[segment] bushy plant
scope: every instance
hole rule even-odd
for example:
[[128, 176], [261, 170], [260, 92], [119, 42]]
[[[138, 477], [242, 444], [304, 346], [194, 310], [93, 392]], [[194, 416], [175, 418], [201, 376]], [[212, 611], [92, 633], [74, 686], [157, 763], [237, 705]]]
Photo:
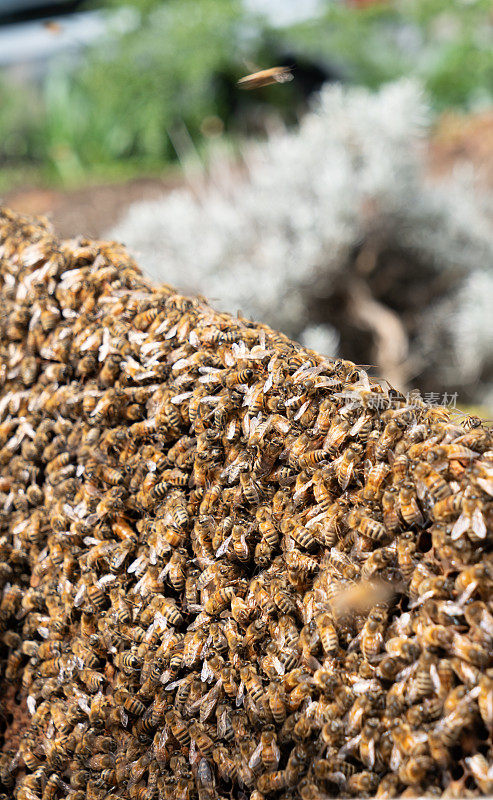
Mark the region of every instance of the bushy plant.
[[228, 183], [228, 164], [220, 161], [205, 187], [177, 191], [160, 200], [134, 205], [110, 235], [128, 244], [154, 279], [207, 295], [215, 305], [264, 321], [328, 355], [338, 353], [363, 363], [378, 364], [382, 375], [400, 385], [418, 382], [425, 391], [458, 390], [464, 398], [479, 397], [478, 380], [493, 385], [493, 369], [489, 314], [493, 297], [493, 239], [489, 220], [491, 209], [460, 172], [440, 186], [428, 185], [420, 145], [431, 116], [416, 85], [406, 81], [384, 87], [375, 95], [364, 89], [343, 90], [340, 86], [325, 87], [314, 110], [303, 118], [298, 129], [272, 134], [264, 145], [249, 146], [244, 153], [247, 176], [241, 180], [233, 173]]

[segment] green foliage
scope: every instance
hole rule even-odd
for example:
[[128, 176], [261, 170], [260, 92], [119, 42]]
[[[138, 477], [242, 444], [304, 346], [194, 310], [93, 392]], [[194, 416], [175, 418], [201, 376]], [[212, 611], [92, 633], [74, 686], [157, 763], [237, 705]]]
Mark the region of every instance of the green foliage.
[[346, 67], [348, 78], [357, 83], [374, 88], [387, 81], [414, 74], [422, 80], [437, 111], [452, 106], [470, 109], [476, 105], [493, 102], [493, 19], [491, 13], [491, 0], [392, 0], [362, 6], [331, 0], [325, 0], [322, 25], [307, 21], [291, 28], [290, 35], [294, 43], [319, 58], [330, 56], [341, 61]]
[[196, 132], [205, 116], [220, 113], [214, 91], [214, 76], [222, 70], [230, 69], [236, 58], [236, 27], [239, 17], [239, 5], [231, 0], [172, 0], [142, 14], [137, 29], [111, 40], [108, 46], [94, 50], [81, 70], [75, 76], [60, 68], [48, 79], [46, 90], [46, 132], [50, 142], [50, 156], [60, 171], [122, 159], [135, 158], [150, 161], [167, 161], [174, 155], [168, 134], [177, 123], [184, 124], [191, 132]]
[[[247, 70], [245, 63], [272, 66], [281, 52], [292, 51], [300, 57], [338, 65], [347, 79], [373, 88], [404, 75], [415, 75], [422, 79], [438, 111], [451, 105], [467, 108], [493, 100], [493, 64], [491, 0], [393, 0], [361, 6], [340, 0], [325, 0], [322, 17], [281, 30], [247, 12], [241, 0], [92, 0], [108, 10], [109, 37], [87, 52], [78, 68], [59, 60], [48, 74], [41, 93], [28, 88], [0, 84], [0, 164], [8, 171], [14, 165], [39, 165], [44, 175], [65, 183], [75, 183], [87, 175], [126, 170], [129, 163], [144, 171], [175, 160], [176, 132], [187, 130], [198, 146], [203, 140], [200, 127], [206, 117], [220, 117], [227, 131], [245, 130], [244, 118], [257, 121], [263, 110], [275, 108], [288, 122], [295, 119], [302, 97], [298, 82], [249, 93], [236, 91], [235, 80]], [[118, 7], [125, 7], [135, 23], [123, 33], [112, 20]]]

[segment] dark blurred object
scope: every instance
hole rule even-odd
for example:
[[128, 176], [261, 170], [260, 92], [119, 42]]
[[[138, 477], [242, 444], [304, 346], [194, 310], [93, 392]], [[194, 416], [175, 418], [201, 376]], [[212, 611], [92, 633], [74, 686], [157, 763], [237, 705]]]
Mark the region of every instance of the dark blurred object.
[[31, 20], [47, 16], [64, 14], [72, 12], [82, 5], [83, 0], [0, 0], [0, 25], [6, 24], [18, 21]]

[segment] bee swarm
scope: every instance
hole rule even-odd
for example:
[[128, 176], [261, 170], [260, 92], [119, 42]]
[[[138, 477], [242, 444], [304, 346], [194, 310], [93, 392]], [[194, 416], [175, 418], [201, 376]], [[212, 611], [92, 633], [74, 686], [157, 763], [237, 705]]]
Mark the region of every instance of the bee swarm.
[[184, 298], [168, 287], [151, 288], [120, 245], [83, 240], [59, 242], [46, 223], [22, 218], [4, 209], [0, 213], [1, 304], [0, 489], [1, 508], [0, 613], [3, 749], [0, 758], [1, 797], [19, 800], [186, 800], [354, 797], [476, 796], [493, 792], [493, 561], [492, 554], [493, 436], [473, 417], [460, 426], [444, 408], [429, 408], [417, 397], [410, 401], [350, 362], [324, 358], [266, 327], [213, 311], [204, 300]]

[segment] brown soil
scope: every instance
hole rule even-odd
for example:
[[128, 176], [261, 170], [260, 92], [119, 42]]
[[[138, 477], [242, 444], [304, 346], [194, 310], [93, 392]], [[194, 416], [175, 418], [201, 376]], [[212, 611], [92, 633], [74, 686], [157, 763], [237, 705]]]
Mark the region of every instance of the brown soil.
[[117, 184], [93, 185], [70, 191], [52, 189], [26, 188], [14, 190], [3, 197], [3, 202], [12, 209], [21, 213], [46, 216], [51, 220], [59, 234], [65, 239], [82, 234], [92, 238], [100, 237], [119, 220], [128, 207], [135, 202], [154, 199], [180, 185], [179, 176], [167, 177], [144, 177]]

